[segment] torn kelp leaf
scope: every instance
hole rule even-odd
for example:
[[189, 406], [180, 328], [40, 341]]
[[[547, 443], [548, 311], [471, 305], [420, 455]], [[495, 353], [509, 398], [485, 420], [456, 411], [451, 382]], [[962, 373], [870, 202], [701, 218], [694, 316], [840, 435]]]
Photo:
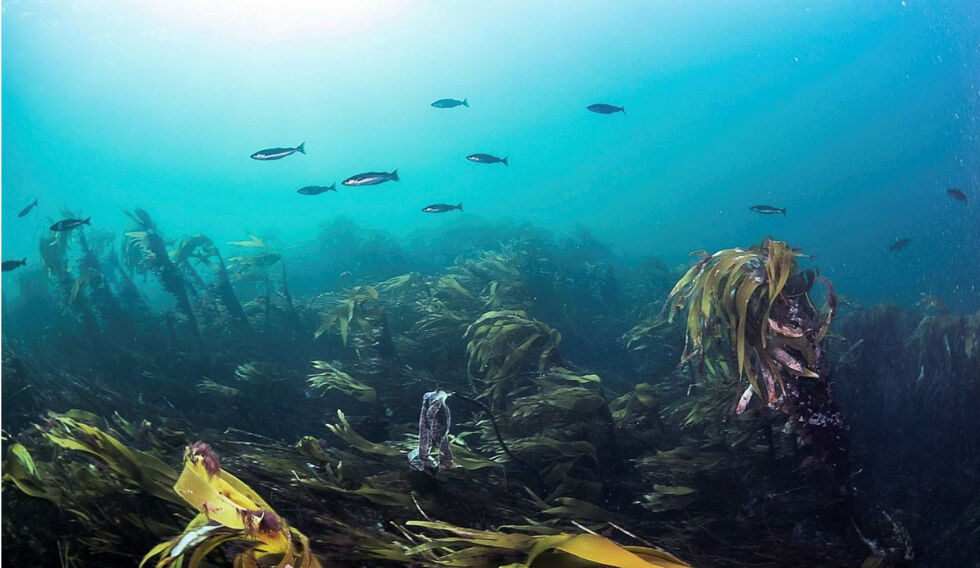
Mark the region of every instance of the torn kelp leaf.
[[[446, 400], [450, 394], [441, 390], [424, 393], [419, 422], [419, 441], [418, 448], [412, 450], [407, 456], [412, 467], [420, 471], [427, 471], [452, 469], [456, 467], [450, 447], [448, 434], [451, 423], [451, 414]], [[431, 449], [437, 441], [439, 446], [439, 455], [438, 462], [430, 456]]]

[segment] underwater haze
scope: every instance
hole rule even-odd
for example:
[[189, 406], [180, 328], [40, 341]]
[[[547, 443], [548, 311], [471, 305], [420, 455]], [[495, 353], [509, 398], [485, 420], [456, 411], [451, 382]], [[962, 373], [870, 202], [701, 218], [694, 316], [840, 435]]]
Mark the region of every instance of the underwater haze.
[[975, 0], [494, 2], [14, 0], [2, 2], [2, 277], [0, 551], [10, 566], [202, 568], [503, 568], [980, 567], [980, 124], [980, 8]]
[[[401, 236], [457, 220], [419, 212], [428, 203], [464, 203], [465, 216], [530, 223], [562, 232], [583, 224], [623, 255], [657, 254], [679, 263], [693, 250], [752, 244], [767, 235], [787, 240], [819, 257], [822, 271], [855, 299], [913, 304], [922, 293], [942, 295], [949, 304], [969, 310], [980, 306], [974, 275], [980, 270], [977, 177], [980, 19], [974, 2], [580, 2], [447, 3], [19, 2], [3, 3], [3, 259], [34, 258], [37, 239], [67, 206], [103, 228], [125, 224], [121, 209], [141, 207], [166, 220], [170, 235], [205, 232], [220, 242], [240, 239], [245, 231], [276, 235], [284, 244], [314, 237], [324, 221], [340, 215]], [[398, 169], [401, 182], [309, 198], [295, 193], [305, 185], [329, 185], [356, 173]], [[306, 143], [306, 153], [270, 163], [247, 159], [257, 149]], [[509, 167], [474, 164], [463, 158], [477, 151], [509, 157]], [[470, 108], [435, 109], [429, 103], [442, 97], [469, 98]], [[597, 115], [584, 108], [599, 101], [625, 107], [625, 114]], [[759, 216], [747, 208], [760, 203], [788, 209], [786, 216]], [[944, 194], [956, 186], [974, 198], [965, 207]], [[37, 197], [39, 209], [27, 220], [15, 215]], [[912, 239], [906, 249], [889, 253], [888, 246], [900, 238]]]

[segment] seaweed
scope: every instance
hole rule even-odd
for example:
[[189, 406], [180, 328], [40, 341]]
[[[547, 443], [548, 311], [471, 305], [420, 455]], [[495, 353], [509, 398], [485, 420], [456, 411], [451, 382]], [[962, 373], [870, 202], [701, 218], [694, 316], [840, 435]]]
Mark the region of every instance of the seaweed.
[[200, 566], [206, 556], [219, 546], [229, 542], [242, 541], [250, 546], [237, 554], [234, 561], [236, 566], [274, 565], [278, 568], [297, 566], [304, 568], [316, 568], [321, 565], [310, 550], [309, 538], [289, 525], [254, 490], [221, 468], [216, 454], [206, 443], [196, 442], [187, 448], [184, 467], [172, 490], [198, 512], [179, 536], [155, 547], [144, 556], [141, 567], [154, 557], [160, 556], [156, 566], [160, 568], [174, 564], [182, 567], [184, 558], [188, 568]]
[[130, 271], [152, 272], [156, 275], [164, 289], [175, 297], [177, 309], [183, 319], [186, 334], [190, 341], [193, 353], [204, 354], [204, 344], [188, 294], [188, 287], [178, 268], [171, 259], [160, 231], [146, 211], [138, 208], [126, 214], [133, 220], [125, 234], [123, 249], [123, 259]]
[[542, 322], [536, 321], [520, 310], [487, 311], [467, 328], [464, 337], [468, 340], [467, 351], [469, 357], [467, 371], [471, 377], [476, 377], [484, 381], [487, 387], [484, 393], [496, 405], [504, 404], [508, 395], [521, 385], [521, 378], [531, 364], [539, 375], [551, 364], [559, 364], [561, 359], [557, 349], [561, 339], [561, 333]]
[[313, 366], [318, 372], [311, 374], [307, 381], [310, 389], [323, 391], [332, 390], [337, 390], [361, 402], [373, 402], [378, 398], [375, 389], [358, 381], [348, 374], [323, 361], [313, 361]]
[[251, 339], [252, 330], [244, 311], [233, 289], [229, 272], [217, 247], [210, 238], [202, 234], [181, 239], [170, 253], [173, 263], [178, 266], [183, 267], [185, 271], [190, 270], [189, 262], [193, 259], [211, 269], [214, 275], [214, 292], [229, 316], [232, 330], [244, 340]]

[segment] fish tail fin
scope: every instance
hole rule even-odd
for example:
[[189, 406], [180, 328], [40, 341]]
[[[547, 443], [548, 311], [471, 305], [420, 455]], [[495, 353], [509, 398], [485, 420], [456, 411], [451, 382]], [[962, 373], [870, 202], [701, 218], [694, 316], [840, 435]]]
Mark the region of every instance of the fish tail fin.
[[625, 115], [626, 115], [625, 108], [626, 107], [620, 107], [619, 110], [621, 112]]
[[398, 170], [396, 169], [390, 174], [389, 174], [392, 180], [397, 182], [401, 180], [400, 179], [398, 175]]
[[785, 217], [786, 215], [786, 208], [784, 208], [780, 210], [783, 216]]
[[32, 205], [35, 206], [38, 204], [38, 198], [36, 198], [34, 202], [33, 201]]
[[23, 260], [22, 258], [21, 264], [26, 266], [26, 259], [27, 261], [26, 256]]
[[509, 167], [508, 158], [509, 157], [503, 157], [501, 161], [504, 165]]
[[90, 220], [91, 220], [91, 216], [89, 216], [89, 217], [83, 220], [83, 224], [90, 225], [91, 225]]
[[336, 182], [327, 188], [327, 191], [332, 191], [337, 192], [336, 186]]
[[305, 142], [303, 142], [296, 148], [296, 152], [297, 151], [304, 154], [305, 155], [306, 154], [305, 149]]
[[469, 108], [468, 99], [466, 98], [464, 98], [462, 102], [462, 105], [468, 108]]
[[455, 207], [459, 210], [462, 211], [463, 211], [463, 206], [461, 202]]

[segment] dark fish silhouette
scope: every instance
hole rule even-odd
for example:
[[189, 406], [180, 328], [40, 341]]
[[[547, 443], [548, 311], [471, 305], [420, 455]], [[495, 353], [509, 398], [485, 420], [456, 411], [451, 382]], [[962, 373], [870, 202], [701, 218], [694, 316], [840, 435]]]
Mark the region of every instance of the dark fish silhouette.
[[507, 157], [501, 158], [492, 155], [481, 153], [477, 153], [465, 157], [469, 160], [478, 163], [488, 164], [497, 163], [502, 163], [506, 166], [509, 166]]
[[265, 161], [281, 159], [294, 153], [299, 152], [305, 155], [305, 142], [294, 148], [271, 148], [258, 151], [249, 156], [253, 159]]
[[967, 198], [965, 194], [960, 190], [956, 188], [952, 188], [947, 190], [947, 194], [954, 199], [965, 203], [967, 202]]
[[786, 215], [786, 209], [767, 205], [757, 205], [750, 207], [750, 210], [759, 213], [768, 215], [780, 213], [784, 216]]
[[902, 249], [906, 247], [910, 243], [911, 239], [907, 238], [903, 238], [896, 241], [896, 242], [889, 246], [889, 250], [893, 251]]
[[465, 98], [461, 101], [454, 99], [449, 98], [445, 99], [441, 99], [431, 103], [431, 106], [442, 109], [449, 108], [453, 108], [458, 106], [462, 106], [469, 107], [468, 100]]
[[432, 213], [442, 213], [454, 210], [458, 210], [463, 211], [462, 203], [456, 205], [442, 204], [434, 204], [424, 207], [421, 212]]
[[304, 195], [318, 195], [330, 191], [337, 191], [335, 187], [336, 184], [332, 184], [331, 186], [307, 186], [299, 189], [297, 192]]
[[29, 205], [19, 212], [18, 217], [23, 217], [30, 213], [34, 207], [38, 204], [38, 200], [36, 198], [35, 201]]
[[619, 107], [612, 105], [601, 103], [588, 105], [587, 109], [593, 112], [601, 114], [612, 114], [617, 112], [621, 112], [625, 114], [624, 107]]
[[389, 181], [400, 181], [396, 168], [392, 173], [380, 172], [370, 172], [358, 174], [350, 177], [343, 181], [341, 185], [351, 186], [374, 185]]
[[49, 229], [53, 231], [69, 231], [83, 225], [90, 225], [91, 216], [83, 220], [75, 219], [67, 219], [56, 222]]
[[26, 257], [22, 260], [18, 261], [14, 260], [10, 261], [3, 261], [0, 265], [0, 271], [5, 272], [10, 271], [22, 266], [26, 265]]

